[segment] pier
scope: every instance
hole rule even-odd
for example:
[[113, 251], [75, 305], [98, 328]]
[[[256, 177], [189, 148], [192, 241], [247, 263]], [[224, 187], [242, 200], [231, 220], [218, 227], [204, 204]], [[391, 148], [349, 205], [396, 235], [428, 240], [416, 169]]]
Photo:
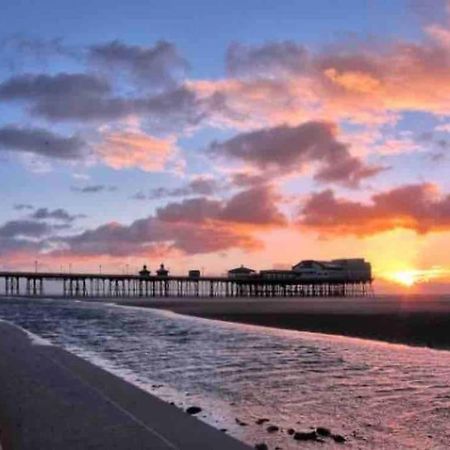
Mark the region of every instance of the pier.
[[[254, 275], [240, 278], [220, 277], [159, 276], [150, 275], [146, 276], [117, 274], [67, 273], [39, 272], [12, 272], [2, 271], [0, 275], [0, 293], [9, 296], [18, 296], [41, 297], [47, 295], [55, 295], [55, 290], [64, 297], [72, 298], [105, 297], [332, 297], [365, 296], [372, 294], [372, 278], [344, 278], [340, 277], [323, 279], [302, 277], [303, 278], [267, 278], [261, 275]], [[47, 288], [52, 285], [51, 293]]]

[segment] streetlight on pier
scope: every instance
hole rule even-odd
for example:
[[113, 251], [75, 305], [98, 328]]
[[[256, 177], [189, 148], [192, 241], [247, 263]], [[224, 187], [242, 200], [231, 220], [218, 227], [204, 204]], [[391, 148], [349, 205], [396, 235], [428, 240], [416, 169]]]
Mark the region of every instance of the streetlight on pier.
[[102, 274], [102, 266], [100, 263], [99, 268], [99, 274]]
[[38, 262], [36, 259], [34, 262], [35, 269], [35, 273], [39, 272], [38, 271]]

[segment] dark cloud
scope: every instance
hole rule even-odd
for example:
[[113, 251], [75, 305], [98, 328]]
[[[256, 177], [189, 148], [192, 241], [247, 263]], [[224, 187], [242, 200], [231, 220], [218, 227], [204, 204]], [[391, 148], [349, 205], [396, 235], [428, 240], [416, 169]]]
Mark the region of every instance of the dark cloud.
[[155, 96], [139, 99], [133, 101], [133, 110], [140, 115], [153, 130], [170, 130], [179, 132], [181, 128], [199, 125], [202, 121], [208, 117], [209, 106], [205, 101], [200, 99], [194, 91], [185, 86], [182, 86]]
[[269, 186], [259, 186], [240, 192], [231, 198], [225, 205], [220, 215], [221, 219], [236, 222], [260, 225], [282, 225], [286, 223], [284, 215], [278, 210], [277, 205], [279, 198]]
[[63, 222], [70, 223], [78, 218], [85, 217], [82, 215], [72, 215], [65, 210], [61, 208], [50, 210], [47, 208], [39, 208], [30, 216], [32, 219], [41, 220], [54, 220]]
[[228, 201], [213, 200], [203, 197], [184, 200], [178, 203], [171, 203], [157, 210], [155, 215], [134, 222], [128, 226], [115, 223], [106, 224], [92, 230], [88, 230], [78, 235], [57, 239], [59, 243], [67, 248], [54, 254], [102, 255], [119, 256], [149, 254], [160, 248], [176, 250], [188, 254], [208, 253], [237, 248], [244, 250], [253, 250], [261, 248], [262, 243], [251, 235], [249, 228], [242, 227], [242, 225], [251, 225], [252, 231], [256, 226], [273, 225], [278, 226], [285, 222], [285, 218], [278, 210], [275, 203], [278, 198], [269, 187], [240, 192]]
[[65, 137], [40, 128], [26, 128], [9, 125], [0, 127], [0, 150], [32, 153], [41, 156], [52, 158], [67, 160], [71, 160], [78, 159], [84, 156], [85, 144], [78, 136]]
[[[136, 200], [142, 201], [143, 200], [147, 200], [148, 198], [148, 196], [142, 191], [138, 191], [133, 195], [129, 198]], [[165, 189], [163, 188], [158, 188], [161, 189]]]
[[163, 207], [156, 210], [156, 217], [162, 221], [171, 222], [189, 222], [198, 223], [213, 219], [217, 220], [219, 217], [223, 208], [222, 202], [216, 200], [212, 200], [202, 197], [198, 198], [186, 199], [179, 203], [170, 203]]
[[184, 74], [188, 66], [186, 60], [181, 57], [175, 45], [165, 41], [158, 41], [154, 46], [146, 47], [134, 45], [128, 45], [120, 41], [116, 40], [107, 43], [90, 47], [88, 51], [89, 59], [96, 64], [106, 68], [109, 72], [114, 74], [117, 71], [123, 71], [127, 72], [138, 81], [148, 86], [149, 85], [154, 88], [162, 88], [173, 87]]
[[82, 255], [103, 255], [118, 256], [141, 255], [149, 254], [163, 245], [170, 249], [178, 250], [186, 254], [194, 254], [215, 252], [229, 249], [234, 247], [244, 249], [254, 249], [260, 247], [261, 243], [248, 235], [237, 232], [231, 229], [207, 224], [182, 223], [162, 221], [154, 217], [138, 220], [127, 226], [113, 223], [101, 226], [72, 237], [60, 241], [67, 246], [66, 250], [54, 253], [66, 253]]
[[227, 71], [231, 76], [246, 77], [258, 77], [269, 78], [300, 73], [305, 70], [309, 56], [305, 47], [292, 41], [285, 41], [281, 42], [269, 42], [259, 46], [250, 46], [239, 43], [235, 43], [231, 44], [227, 51], [226, 58], [226, 63]]
[[336, 198], [332, 190], [326, 190], [312, 195], [302, 208], [299, 223], [325, 234], [343, 235], [348, 234], [361, 235], [370, 235], [398, 228], [410, 229], [420, 233], [450, 230], [450, 194], [440, 196], [433, 184], [419, 184], [402, 186], [388, 191], [373, 195], [370, 203], [355, 202], [351, 200]]
[[99, 185], [88, 185], [83, 187], [79, 187], [73, 186], [71, 188], [72, 191], [77, 192], [91, 194], [91, 193], [108, 192], [113, 192], [117, 191], [117, 187], [115, 186], [97, 184]]
[[238, 172], [233, 174], [231, 178], [231, 184], [235, 186], [242, 187], [246, 187], [262, 185], [266, 183], [268, 179], [264, 175], [244, 172]]
[[157, 218], [163, 221], [174, 222], [203, 222], [208, 220], [256, 225], [279, 225], [284, 224], [286, 220], [282, 213], [278, 210], [277, 205], [279, 198], [269, 186], [261, 186], [239, 192], [227, 201], [223, 201], [213, 200], [203, 197], [191, 199], [186, 199], [179, 203], [170, 203], [162, 208], [158, 208], [156, 214]]
[[316, 180], [340, 183], [348, 186], [355, 187], [364, 179], [375, 175], [383, 169], [376, 166], [369, 166], [350, 154], [348, 146], [338, 141], [336, 137], [337, 132], [335, 126], [328, 122], [307, 122], [296, 127], [280, 126], [240, 134], [224, 142], [214, 142], [208, 147], [208, 152], [220, 157], [231, 157], [254, 165], [267, 173], [280, 175], [303, 170], [307, 163], [317, 163], [319, 168], [315, 175]]
[[7, 37], [0, 41], [0, 50], [9, 62], [13, 70], [17, 64], [21, 65], [27, 57], [39, 63], [46, 62], [52, 57], [57, 56], [73, 59], [80, 59], [81, 55], [80, 50], [65, 43], [63, 38], [58, 38], [44, 39], [17, 34]]
[[33, 210], [34, 208], [34, 206], [29, 204], [15, 204], [13, 207], [14, 209], [18, 211], [27, 210]]
[[56, 75], [38, 74], [28, 74], [15, 76], [7, 80], [0, 84], [0, 99], [5, 100], [30, 100], [43, 101], [47, 99], [55, 101], [79, 97], [83, 98], [92, 97], [98, 97], [110, 92], [111, 90], [109, 83], [104, 79], [93, 75], [81, 73], [71, 74], [61, 73]]
[[139, 200], [154, 199], [158, 199], [166, 197], [179, 197], [197, 195], [212, 195], [223, 189], [215, 179], [203, 176], [200, 176], [193, 179], [184, 186], [177, 188], [170, 189], [165, 187], [156, 188], [151, 190], [148, 195], [141, 191], [137, 192], [132, 198]]
[[53, 120], [80, 120], [87, 121], [97, 119], [113, 119], [129, 114], [132, 110], [129, 99], [113, 97], [109, 83], [104, 79], [97, 76], [86, 74], [70, 74], [62, 73], [55, 75], [24, 75], [13, 77], [0, 84], [0, 100], [9, 101], [23, 101], [28, 103], [33, 114]]
[[12, 220], [14, 221], [9, 221], [0, 226], [0, 238], [12, 238], [21, 237], [38, 238], [43, 236], [51, 231], [51, 227], [46, 223], [29, 220]]
[[63, 73], [55, 75], [25, 75], [14, 77], [0, 84], [0, 100], [7, 101], [23, 101], [27, 103], [32, 114], [54, 121], [79, 121], [83, 122], [109, 120], [116, 120], [131, 115], [139, 115], [144, 121], [144, 126], [149, 127], [154, 131], [178, 130], [183, 127], [197, 125], [206, 117], [208, 107], [205, 101], [199, 99], [196, 93], [185, 86], [177, 87], [155, 95], [119, 96], [115, 94], [106, 80], [97, 76], [86, 74], [67, 74]]
[[29, 255], [31, 254], [35, 254], [44, 248], [45, 244], [43, 242], [20, 238], [5, 238], [0, 235], [0, 256], [8, 257], [15, 253], [21, 253]]

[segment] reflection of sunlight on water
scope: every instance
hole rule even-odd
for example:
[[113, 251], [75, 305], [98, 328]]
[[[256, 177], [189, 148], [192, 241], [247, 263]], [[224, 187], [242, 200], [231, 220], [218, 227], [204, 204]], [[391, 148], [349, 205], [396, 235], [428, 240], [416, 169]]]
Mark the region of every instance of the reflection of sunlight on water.
[[[450, 352], [432, 350], [350, 338], [259, 327], [180, 316], [174, 313], [100, 304], [77, 303], [64, 301], [4, 300], [0, 304], [0, 316], [60, 345], [154, 394], [183, 408], [193, 405], [200, 405], [204, 411], [202, 419], [218, 428], [227, 428], [231, 434], [253, 445], [257, 442], [267, 442], [270, 448], [296, 449], [300, 446], [285, 433], [289, 427], [305, 431], [311, 426], [325, 426], [348, 437], [347, 448], [447, 448], [450, 408]], [[271, 422], [284, 430], [271, 435], [255, 421], [264, 416]], [[332, 443], [328, 442], [320, 448], [330, 448]], [[238, 424], [236, 419], [249, 424], [244, 426]]]

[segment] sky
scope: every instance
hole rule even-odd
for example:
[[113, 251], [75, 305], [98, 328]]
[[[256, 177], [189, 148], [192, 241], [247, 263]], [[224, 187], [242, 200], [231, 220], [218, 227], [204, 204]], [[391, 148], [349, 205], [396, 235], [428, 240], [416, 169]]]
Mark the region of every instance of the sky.
[[371, 263], [379, 292], [450, 292], [450, 5], [445, 0], [349, 0], [281, 1], [255, 0], [218, 2], [204, 1], [94, 0], [19, 0], [2, 4], [0, 26], [0, 268], [29, 270], [37, 263], [40, 270], [102, 271], [116, 273], [135, 271], [145, 263], [153, 270], [163, 261], [173, 273], [182, 274], [193, 268], [208, 274], [222, 274], [241, 263], [255, 269], [288, 268], [303, 259], [367, 258]]

